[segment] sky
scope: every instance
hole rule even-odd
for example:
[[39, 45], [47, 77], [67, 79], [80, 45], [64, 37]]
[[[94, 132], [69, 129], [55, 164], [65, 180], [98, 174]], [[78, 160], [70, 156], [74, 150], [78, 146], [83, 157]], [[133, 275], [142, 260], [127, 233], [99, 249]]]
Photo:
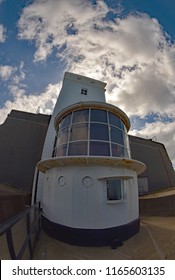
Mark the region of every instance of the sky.
[[169, 0], [32, 0], [0, 0], [0, 124], [2, 124], [12, 109], [21, 110], [35, 113], [52, 114], [53, 109], [59, 93], [65, 71], [76, 73], [106, 82], [106, 98], [107, 102], [119, 107], [127, 114], [131, 122], [130, 134], [149, 139], [155, 140], [164, 144], [175, 168], [175, 43], [175, 0]]

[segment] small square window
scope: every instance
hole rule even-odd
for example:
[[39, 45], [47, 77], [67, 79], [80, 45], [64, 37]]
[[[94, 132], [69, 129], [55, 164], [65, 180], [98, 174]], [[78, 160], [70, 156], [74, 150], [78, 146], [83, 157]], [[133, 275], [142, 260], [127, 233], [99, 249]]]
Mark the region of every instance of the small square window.
[[81, 94], [86, 95], [87, 95], [88, 89], [82, 88], [81, 90]]
[[125, 197], [124, 191], [123, 180], [121, 179], [117, 179], [118, 178], [114, 179], [108, 179], [107, 182], [107, 200], [123, 200]]

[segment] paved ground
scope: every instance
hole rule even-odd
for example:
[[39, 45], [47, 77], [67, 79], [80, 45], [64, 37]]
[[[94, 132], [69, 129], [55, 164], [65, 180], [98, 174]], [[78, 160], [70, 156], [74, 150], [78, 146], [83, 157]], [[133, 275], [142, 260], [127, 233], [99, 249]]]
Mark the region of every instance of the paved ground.
[[151, 259], [149, 260], [166, 259], [175, 260], [175, 217], [141, 217], [141, 223], [140, 232], [128, 240], [124, 242], [123, 246], [113, 249], [109, 246], [101, 247], [81, 247], [69, 245], [49, 237], [42, 231], [39, 240], [37, 241], [33, 259], [49, 260], [53, 259], [58, 260], [64, 260], [69, 259], [74, 260], [81, 259], [86, 260], [91, 260], [96, 259], [101, 260], [105, 259], [112, 260], [121, 260], [128, 259], [138, 260]]

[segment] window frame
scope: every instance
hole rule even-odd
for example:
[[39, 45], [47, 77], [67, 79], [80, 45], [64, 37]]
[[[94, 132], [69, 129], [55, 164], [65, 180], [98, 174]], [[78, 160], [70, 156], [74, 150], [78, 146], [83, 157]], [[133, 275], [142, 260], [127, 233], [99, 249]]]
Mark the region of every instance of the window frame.
[[[120, 177], [110, 177], [112, 178], [108, 178], [105, 180], [106, 190], [106, 202], [109, 203], [116, 203], [125, 202], [127, 198], [126, 185], [126, 180]], [[120, 181], [121, 183], [120, 188], [121, 198], [117, 199], [109, 199], [108, 195], [109, 193], [109, 181]]]
[[[100, 109], [92, 107], [87, 108], [74, 110], [62, 118], [60, 120], [58, 127], [56, 136], [57, 140], [53, 148], [53, 157], [57, 157], [57, 153], [61, 148], [62, 144], [67, 144], [67, 150], [65, 156], [72, 156], [68, 153], [69, 145], [73, 145], [73, 142], [82, 141], [87, 141], [87, 154], [83, 155], [88, 157], [90, 156], [111, 157], [109, 158], [118, 157], [123, 157], [130, 158], [130, 148], [128, 136], [126, 132], [126, 128], [120, 117], [109, 110], [105, 109]], [[107, 152], [108, 148], [104, 150], [104, 154], [100, 152], [97, 154], [93, 152], [91, 148], [94, 146], [96, 141], [96, 145], [103, 143], [104, 145], [108, 145], [109, 149], [109, 152]], [[84, 137], [83, 134], [78, 132], [81, 130], [81, 125], [84, 132]], [[110, 117], [114, 119], [110, 122]], [[77, 129], [77, 133], [73, 130]], [[98, 118], [98, 111], [100, 111]], [[91, 116], [93, 111], [93, 117]], [[116, 122], [113, 121], [116, 120]], [[76, 155], [79, 156], [79, 154]]]

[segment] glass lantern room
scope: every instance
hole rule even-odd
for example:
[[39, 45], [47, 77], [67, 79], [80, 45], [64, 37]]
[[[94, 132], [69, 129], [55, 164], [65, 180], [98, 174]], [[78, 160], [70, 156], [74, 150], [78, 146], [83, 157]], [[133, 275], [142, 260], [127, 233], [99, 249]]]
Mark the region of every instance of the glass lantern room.
[[105, 109], [89, 107], [89, 108], [78, 109], [78, 108], [70, 112], [70, 111], [62, 117], [57, 119], [56, 124], [56, 136], [54, 148], [53, 153], [53, 157], [85, 156], [122, 157], [126, 158], [130, 158], [130, 150], [126, 126], [120, 116], [109, 110]]

